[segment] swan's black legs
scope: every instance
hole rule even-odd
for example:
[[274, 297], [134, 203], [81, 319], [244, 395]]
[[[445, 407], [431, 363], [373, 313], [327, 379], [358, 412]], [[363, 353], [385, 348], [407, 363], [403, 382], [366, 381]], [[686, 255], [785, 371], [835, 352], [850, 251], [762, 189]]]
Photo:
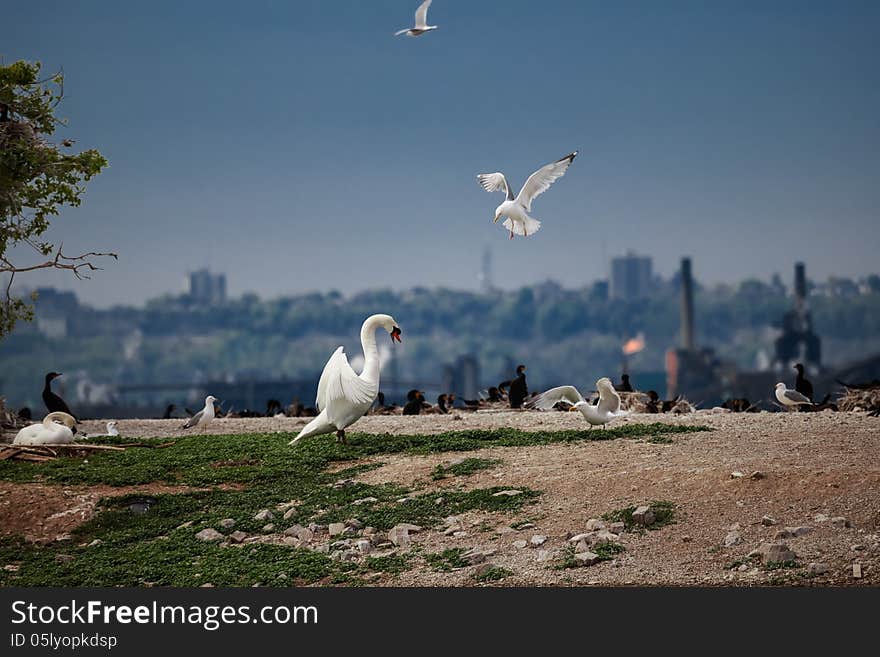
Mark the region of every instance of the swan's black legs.
[[347, 445], [348, 444], [345, 436], [345, 431], [343, 430], [339, 430], [336, 432], [337, 442], [343, 444]]

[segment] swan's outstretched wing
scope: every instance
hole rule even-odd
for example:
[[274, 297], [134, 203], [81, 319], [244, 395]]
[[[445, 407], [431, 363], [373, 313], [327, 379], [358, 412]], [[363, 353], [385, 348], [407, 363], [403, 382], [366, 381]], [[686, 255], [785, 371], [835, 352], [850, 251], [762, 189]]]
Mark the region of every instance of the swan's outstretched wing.
[[415, 29], [423, 29], [427, 27], [427, 12], [433, 0], [425, 0], [418, 8], [415, 13]]
[[578, 153], [575, 151], [555, 162], [547, 165], [543, 167], [531, 175], [523, 186], [517, 197], [518, 202], [525, 207], [527, 211], [531, 211], [531, 202], [538, 196], [547, 190], [555, 180], [563, 176], [569, 166]]
[[508, 200], [513, 200], [514, 197], [503, 173], [497, 172], [493, 173], [488, 173], [478, 174], [477, 178], [480, 185], [488, 192], [502, 191], [505, 193]]
[[621, 401], [620, 397], [611, 385], [600, 388], [599, 395], [599, 399], [597, 407], [600, 413], [607, 413], [616, 414], [620, 412]]
[[328, 361], [319, 380], [316, 401], [318, 410], [324, 411], [334, 400], [344, 399], [351, 403], [358, 404], [371, 404], [375, 396], [370, 384], [362, 380], [352, 369], [344, 352], [344, 348], [340, 345]]
[[574, 386], [560, 386], [546, 391], [534, 398], [526, 402], [526, 406], [530, 408], [536, 408], [540, 410], [549, 410], [553, 408], [557, 402], [565, 400], [572, 405], [585, 400]]

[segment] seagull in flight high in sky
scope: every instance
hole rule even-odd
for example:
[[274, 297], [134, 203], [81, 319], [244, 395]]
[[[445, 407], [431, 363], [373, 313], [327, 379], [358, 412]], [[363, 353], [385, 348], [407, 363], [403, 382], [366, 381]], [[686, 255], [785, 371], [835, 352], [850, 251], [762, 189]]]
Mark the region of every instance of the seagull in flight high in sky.
[[395, 37], [405, 34], [411, 37], [417, 37], [429, 31], [435, 30], [439, 26], [433, 26], [427, 25], [427, 12], [433, 0], [424, 0], [415, 13], [415, 23], [414, 27], [401, 30], [395, 33]]
[[508, 218], [502, 224], [509, 232], [511, 240], [514, 235], [531, 236], [541, 228], [541, 222], [529, 216], [532, 201], [548, 189], [555, 180], [562, 177], [576, 156], [577, 150], [562, 158], [537, 170], [529, 177], [517, 196], [514, 195], [503, 173], [499, 172], [478, 174], [477, 179], [480, 185], [488, 192], [503, 191], [506, 195], [506, 200], [496, 208], [494, 222], [504, 215]]

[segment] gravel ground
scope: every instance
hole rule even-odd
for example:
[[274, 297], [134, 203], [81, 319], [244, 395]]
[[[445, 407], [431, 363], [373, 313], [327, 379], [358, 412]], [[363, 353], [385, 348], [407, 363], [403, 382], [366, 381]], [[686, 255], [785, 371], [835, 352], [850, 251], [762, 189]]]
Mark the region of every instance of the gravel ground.
[[[735, 585], [798, 584], [879, 585], [880, 577], [880, 420], [861, 413], [774, 413], [734, 414], [703, 411], [683, 416], [634, 415], [618, 422], [660, 422], [709, 425], [716, 431], [673, 435], [671, 445], [629, 439], [511, 448], [495, 447], [468, 453], [420, 455], [380, 455], [382, 466], [359, 476], [365, 482], [396, 482], [426, 490], [467, 489], [491, 486], [528, 487], [544, 492], [537, 502], [512, 515], [472, 512], [461, 517], [465, 534], [455, 538], [431, 528], [413, 535], [413, 545], [424, 553], [455, 547], [494, 550], [490, 562], [513, 572], [498, 585]], [[588, 567], [556, 569], [548, 561], [538, 561], [539, 549], [548, 551], [551, 558], [561, 553], [568, 535], [585, 531], [587, 520], [613, 510], [656, 500], [669, 500], [677, 505], [677, 522], [655, 531], [622, 534], [620, 541], [626, 550], [614, 560]], [[580, 414], [506, 411], [413, 416], [368, 416], [356, 423], [354, 430], [378, 433], [431, 433], [470, 428], [511, 427], [534, 430], [584, 427]], [[782, 527], [810, 527], [806, 535], [785, 539], [801, 567], [769, 571], [751, 564], [732, 569], [727, 568], [763, 542], [770, 542]], [[399, 575], [377, 575], [373, 585], [474, 585], [474, 566], [445, 573], [435, 572], [417, 557], [416, 567]], [[204, 433], [279, 432], [295, 434], [308, 418], [217, 419]], [[437, 465], [466, 455], [501, 460], [500, 464], [469, 476], [432, 480], [430, 472]], [[123, 437], [179, 436], [181, 420], [120, 420], [119, 428]], [[540, 548], [514, 546], [514, 541], [529, 540], [534, 534], [548, 537]], [[826, 573], [809, 577], [807, 565], [816, 562], [828, 567]], [[517, 521], [530, 521], [535, 527], [517, 531], [509, 526]], [[83, 431], [102, 430], [103, 422], [84, 422]], [[732, 530], [740, 537], [732, 546], [723, 546]], [[763, 477], [731, 477], [735, 471], [748, 475], [757, 470]], [[853, 564], [861, 564], [862, 578], [853, 578]], [[765, 514], [776, 520], [775, 526], [761, 525]], [[831, 521], [844, 516], [850, 528]]]

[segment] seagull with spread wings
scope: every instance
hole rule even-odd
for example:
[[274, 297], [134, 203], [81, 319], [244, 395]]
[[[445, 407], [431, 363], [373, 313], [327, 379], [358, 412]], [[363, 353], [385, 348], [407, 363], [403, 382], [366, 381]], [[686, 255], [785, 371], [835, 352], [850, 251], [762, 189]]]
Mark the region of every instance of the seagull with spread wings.
[[417, 37], [429, 31], [435, 30], [439, 27], [427, 25], [427, 12], [433, 0], [424, 0], [415, 13], [415, 27], [402, 29], [395, 33], [395, 37], [405, 34], [411, 37]]
[[574, 386], [567, 385], [550, 389], [526, 403], [527, 407], [542, 410], [550, 410], [560, 401], [565, 401], [573, 405], [568, 411], [580, 411], [591, 427], [595, 425], [605, 425], [614, 419], [626, 416], [629, 412], [620, 410], [621, 401], [610, 379], [606, 377], [602, 377], [596, 382], [599, 398], [597, 405], [590, 405]]
[[506, 196], [505, 201], [495, 209], [494, 224], [503, 216], [508, 217], [502, 224], [508, 229], [510, 240], [516, 235], [527, 236], [532, 235], [540, 229], [541, 222], [529, 216], [532, 202], [535, 198], [549, 189], [553, 182], [562, 177], [576, 156], [577, 150], [562, 158], [537, 170], [529, 177], [516, 197], [502, 172], [478, 174], [477, 179], [480, 185], [488, 192], [503, 191]]

